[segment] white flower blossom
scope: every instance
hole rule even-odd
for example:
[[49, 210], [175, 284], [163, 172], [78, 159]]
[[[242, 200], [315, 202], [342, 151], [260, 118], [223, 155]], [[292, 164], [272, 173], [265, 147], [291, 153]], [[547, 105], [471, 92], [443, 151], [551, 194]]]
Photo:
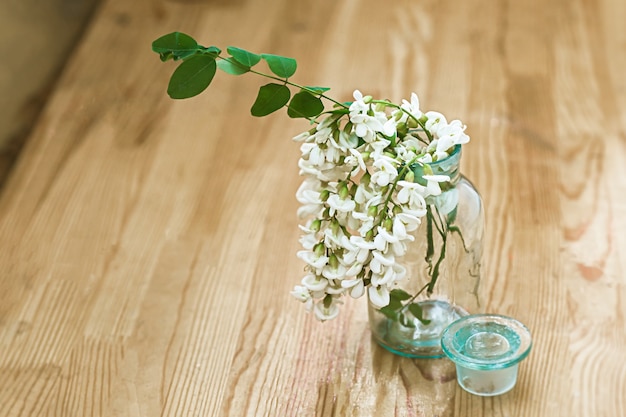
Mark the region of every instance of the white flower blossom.
[[342, 287], [346, 289], [352, 298], [359, 298], [363, 296], [365, 292], [365, 287], [362, 279], [358, 279], [348, 279], [341, 282]]
[[339, 309], [337, 303], [331, 303], [330, 306], [326, 307], [323, 302], [319, 302], [315, 304], [314, 311], [317, 318], [321, 321], [331, 320], [336, 317], [339, 313]]
[[324, 256], [319, 256], [313, 251], [307, 250], [297, 251], [297, 256], [311, 267], [315, 271], [321, 271], [324, 266], [325, 266], [329, 259], [327, 256], [323, 255]]
[[333, 194], [328, 197], [327, 203], [331, 209], [330, 215], [333, 215], [336, 211], [341, 212], [349, 212], [353, 211], [356, 207], [356, 203], [349, 198], [343, 199], [337, 194]]
[[398, 171], [394, 165], [395, 161], [391, 157], [382, 156], [374, 162], [373, 166], [377, 169], [371, 177], [371, 180], [381, 187], [388, 185], [395, 180], [398, 175]]
[[384, 285], [376, 287], [371, 285], [368, 290], [369, 299], [374, 306], [378, 308], [382, 308], [388, 305], [390, 300], [390, 296], [388, 288]]
[[452, 212], [458, 204], [458, 194], [454, 188], [442, 193], [442, 183], [451, 181], [447, 175], [429, 175], [433, 170], [407, 172], [407, 166], [437, 162], [449, 157], [456, 147], [470, 141], [460, 120], [448, 121], [442, 113], [421, 110], [418, 96], [413, 92], [408, 100], [402, 100], [399, 108], [368, 98], [356, 89], [353, 94], [354, 99], [345, 113], [335, 112], [320, 117], [316, 126], [294, 137], [294, 141], [300, 143], [299, 173], [305, 178], [295, 194], [299, 204], [298, 215], [302, 220], [300, 242], [302, 249], [296, 254], [306, 265], [306, 272], [300, 283], [291, 291], [291, 295], [303, 303], [307, 311], [312, 311], [317, 319], [324, 321], [337, 317], [342, 297], [360, 298], [367, 292], [371, 304], [378, 309], [390, 303], [390, 290], [407, 275], [404, 258], [410, 243], [415, 240], [415, 232], [420, 226], [430, 203], [441, 216]]
[[321, 291], [325, 289], [328, 285], [328, 281], [324, 278], [313, 274], [308, 274], [302, 279], [301, 283], [307, 290], [312, 291]]
[[302, 286], [295, 286], [293, 290], [291, 291], [291, 295], [298, 300], [305, 304], [306, 310], [310, 312], [313, 308], [313, 299], [309, 291], [306, 287]]

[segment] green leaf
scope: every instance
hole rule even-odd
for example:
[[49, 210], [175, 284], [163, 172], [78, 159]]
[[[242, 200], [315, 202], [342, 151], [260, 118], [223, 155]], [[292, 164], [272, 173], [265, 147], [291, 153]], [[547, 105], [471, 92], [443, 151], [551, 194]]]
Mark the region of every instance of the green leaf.
[[398, 300], [403, 301], [407, 300], [411, 298], [411, 295], [405, 291], [401, 289], [393, 289], [390, 293], [390, 297]]
[[198, 49], [198, 44], [191, 36], [178, 32], [173, 32], [159, 38], [152, 43], [152, 50], [160, 54], [161, 60], [165, 61], [171, 58], [176, 59], [180, 59], [194, 54]]
[[227, 47], [228, 54], [229, 52], [235, 60], [244, 66], [249, 67], [249, 68], [257, 64], [261, 60], [261, 56], [245, 50], [240, 48], [234, 47]]
[[398, 300], [390, 297], [390, 301], [388, 305], [379, 309], [379, 311], [383, 314], [388, 318], [392, 320], [397, 320], [399, 312], [402, 307], [402, 303]]
[[295, 72], [297, 68], [297, 63], [295, 59], [276, 55], [268, 54], [262, 54], [261, 56], [267, 63], [271, 71], [276, 75], [283, 78], [288, 78], [292, 76]]
[[410, 312], [421, 322], [426, 325], [430, 323], [432, 321], [428, 320], [423, 319], [423, 311], [421, 307], [418, 303], [411, 303], [408, 307]]
[[325, 87], [309, 86], [304, 87], [314, 94], [322, 95], [323, 93], [330, 90], [330, 88]]
[[289, 88], [285, 85], [271, 83], [261, 87], [256, 100], [251, 109], [251, 113], [253, 116], [260, 117], [265, 116], [285, 106], [289, 101], [291, 94]]
[[319, 115], [324, 110], [324, 106], [320, 98], [314, 96], [306, 91], [303, 90], [296, 94], [291, 101], [288, 108], [288, 115], [292, 118], [307, 118]]
[[231, 57], [231, 58], [221, 60], [217, 62], [217, 67], [221, 70], [229, 74], [234, 75], [241, 75], [250, 71], [250, 68], [243, 65], [238, 62]]
[[182, 62], [174, 72], [170, 80], [167, 91], [169, 96], [174, 99], [182, 99], [192, 97], [199, 94], [206, 89], [211, 82], [216, 72], [216, 64], [215, 59], [207, 55], [198, 55]]
[[217, 58], [220, 54], [221, 53], [221, 49], [217, 47], [213, 46], [211, 46], [209, 47], [203, 48], [203, 53], [211, 56], [215, 58]]

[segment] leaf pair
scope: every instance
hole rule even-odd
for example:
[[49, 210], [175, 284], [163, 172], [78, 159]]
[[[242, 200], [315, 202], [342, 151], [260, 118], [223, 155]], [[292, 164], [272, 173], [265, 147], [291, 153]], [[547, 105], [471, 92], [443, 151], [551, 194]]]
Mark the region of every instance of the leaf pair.
[[170, 97], [176, 99], [182, 99], [192, 97], [204, 91], [210, 84], [216, 72], [216, 59], [222, 51], [218, 48], [213, 46], [206, 48], [200, 45], [191, 36], [178, 32], [174, 32], [163, 36], [154, 41], [152, 45], [153, 51], [159, 53], [161, 60], [166, 61], [170, 59], [183, 61], [176, 69], [170, 79], [167, 92]]
[[271, 83], [261, 87], [256, 100], [251, 109], [251, 115], [258, 117], [265, 116], [283, 107], [289, 103], [288, 110], [288, 115], [293, 118], [307, 118], [316, 116], [323, 112], [324, 106], [320, 98], [313, 95], [306, 90], [302, 90], [296, 94], [291, 99], [291, 91], [286, 85], [282, 84]]
[[[390, 319], [399, 322], [406, 327], [415, 327], [415, 324], [410, 317], [407, 317], [406, 312], [407, 308], [410, 313], [422, 323], [426, 325], [430, 323], [430, 321], [423, 318], [423, 310], [418, 302], [412, 302], [413, 297], [405, 291], [400, 289], [395, 289], [390, 292], [390, 301], [388, 305], [380, 309], [380, 312]], [[411, 300], [411, 302], [404, 304], [401, 302]]]
[[[227, 52], [231, 55], [225, 58], [221, 56], [221, 50], [213, 46], [207, 48], [200, 45], [190, 36], [177, 31], [163, 36], [153, 42], [152, 49], [159, 54], [162, 62], [170, 59], [183, 61], [175, 70], [170, 79], [167, 92], [170, 97], [176, 99], [190, 98], [201, 93], [210, 85], [218, 69], [232, 75], [241, 75], [252, 71], [256, 74], [284, 82], [282, 83], [270, 83], [261, 87], [251, 110], [252, 115], [259, 117], [265, 116], [285, 106], [288, 106], [288, 115], [293, 118], [309, 118], [317, 116], [325, 110], [320, 97], [329, 88], [319, 87], [301, 87], [287, 80], [296, 72], [297, 64], [296, 59], [270, 54], [256, 54], [238, 47], [228, 47]], [[267, 75], [251, 69], [262, 60], [266, 62], [273, 75]], [[293, 98], [288, 84], [302, 89]]]

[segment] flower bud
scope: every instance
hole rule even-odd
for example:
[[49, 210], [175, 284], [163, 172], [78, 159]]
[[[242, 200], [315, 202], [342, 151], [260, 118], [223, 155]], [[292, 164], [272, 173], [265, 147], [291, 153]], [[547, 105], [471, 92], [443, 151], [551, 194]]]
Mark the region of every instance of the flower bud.
[[403, 137], [407, 135], [409, 129], [406, 123], [399, 123], [396, 125], [396, 129], [398, 136]]
[[353, 183], [350, 187], [349, 190], [349, 194], [353, 200], [356, 195], [356, 191], [357, 193], [358, 188], [357, 184]]
[[333, 297], [329, 294], [325, 296], [323, 300], [323, 306], [326, 308], [330, 308], [330, 307], [332, 304]]
[[350, 194], [346, 182], [342, 182], [341, 184], [340, 182], [338, 194], [342, 200], [345, 200], [349, 195]]
[[362, 176], [360, 182], [361, 185], [367, 187], [370, 185], [371, 179], [371, 175], [366, 171]]
[[310, 229], [311, 230], [318, 233], [321, 228], [322, 221], [320, 219], [316, 219], [311, 222]]
[[410, 182], [414, 182], [415, 176], [414, 172], [411, 169], [410, 172], [409, 170], [405, 176], [405, 181]]
[[339, 261], [336, 255], [334, 253], [330, 255], [328, 264], [334, 269], [337, 269], [339, 265]]
[[330, 195], [330, 191], [325, 189], [320, 194], [320, 200], [324, 202], [327, 201]]
[[375, 217], [378, 213], [378, 206], [370, 206], [367, 213], [369, 217]]
[[383, 227], [388, 231], [392, 231], [393, 225], [393, 221], [391, 218], [387, 218], [383, 223]]
[[366, 104], [371, 102], [373, 98], [371, 95], [367, 95], [363, 97], [363, 102], [366, 103]]
[[313, 252], [314, 252], [316, 256], [320, 257], [325, 255], [326, 249], [325, 245], [322, 243], [317, 243], [313, 248]]

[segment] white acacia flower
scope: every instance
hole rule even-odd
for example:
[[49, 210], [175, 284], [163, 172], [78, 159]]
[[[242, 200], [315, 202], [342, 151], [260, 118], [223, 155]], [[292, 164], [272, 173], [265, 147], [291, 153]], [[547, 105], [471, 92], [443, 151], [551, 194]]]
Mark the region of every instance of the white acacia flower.
[[353, 298], [359, 298], [363, 296], [365, 292], [365, 287], [362, 279], [346, 279], [341, 282], [342, 287], [346, 289], [349, 295]]
[[399, 214], [394, 217], [393, 222], [393, 227], [392, 231], [394, 236], [398, 237], [398, 239], [403, 240], [407, 240], [412, 241], [415, 239], [414, 236], [408, 233], [407, 226], [399, 215]]
[[374, 306], [378, 308], [382, 308], [388, 305], [390, 301], [390, 296], [388, 288], [384, 285], [376, 287], [371, 285], [368, 290], [369, 299]]
[[356, 207], [356, 203], [352, 199], [348, 198], [343, 199], [337, 194], [331, 194], [328, 199], [327, 203], [331, 209], [331, 217], [336, 212], [342, 212], [347, 213], [353, 211]]
[[293, 141], [299, 142], [303, 142], [309, 140], [311, 136], [311, 133], [308, 131], [306, 131], [299, 134], [292, 138]]
[[342, 130], [339, 135], [339, 142], [338, 144], [342, 151], [353, 149], [358, 146], [358, 136], [354, 133], [348, 133]]
[[296, 252], [298, 258], [299, 258], [309, 265], [315, 271], [320, 271], [327, 263], [329, 259], [326, 255], [318, 256], [314, 251], [306, 250]]
[[382, 128], [381, 132], [386, 136], [388, 137], [392, 137], [396, 135], [397, 131], [396, 130], [396, 122], [394, 119], [390, 119], [386, 121], [385, 121]]
[[383, 157], [386, 149], [391, 145], [391, 141], [381, 138], [376, 138], [378, 139], [368, 144], [371, 150], [370, 156], [374, 161], [379, 159]]
[[[434, 204], [440, 214], [446, 214], [457, 206], [457, 196], [450, 192], [442, 193], [441, 183], [450, 180], [446, 175], [424, 175], [415, 182], [398, 178], [400, 167], [416, 163], [427, 164], [447, 158], [455, 146], [469, 142], [464, 125], [456, 119], [449, 123], [441, 113], [421, 110], [418, 96], [414, 93], [400, 104], [401, 110], [380, 102], [373, 104], [357, 89], [347, 114], [335, 113], [320, 118], [315, 127], [294, 137], [293, 141], [300, 142], [299, 170], [304, 180], [295, 195], [299, 203], [298, 215], [307, 222], [301, 225], [300, 245], [303, 249], [296, 255], [307, 264], [304, 279], [290, 293], [321, 321], [337, 317], [343, 296], [358, 298], [367, 292], [373, 305], [379, 309], [389, 304], [391, 287], [406, 277], [407, 270], [401, 263], [426, 212], [427, 204]], [[396, 127], [412, 118], [424, 120], [429, 136], [415, 128], [414, 121], [399, 134]]]
[[412, 240], [414, 239], [407, 239], [403, 240], [399, 240], [396, 242], [389, 244], [388, 248], [388, 252], [393, 255], [399, 258], [400, 258], [406, 254], [407, 250], [407, 242]]
[[374, 227], [374, 223], [375, 219], [366, 213], [355, 211], [354, 210], [351, 214], [352, 217], [360, 223], [357, 229], [360, 235], [364, 235]]
[[396, 222], [400, 222], [404, 225], [406, 232], [413, 232], [418, 228], [421, 223], [421, 219], [426, 213], [425, 209], [422, 216], [415, 215], [414, 213], [410, 213], [406, 211], [396, 214], [394, 221], [394, 229]]
[[445, 175], [424, 175], [423, 177], [427, 182], [426, 188], [427, 192], [426, 196], [436, 196], [441, 194], [441, 189], [439, 184], [442, 182], [446, 182], [450, 180], [449, 176]]
[[334, 267], [328, 264], [322, 269], [322, 275], [329, 280], [341, 280], [345, 278], [347, 270], [346, 267], [340, 264]]
[[296, 193], [296, 198], [301, 205], [301, 206], [298, 210], [298, 217], [304, 218], [312, 215], [316, 215], [323, 209], [323, 205], [320, 196], [321, 183], [316, 180], [306, 179], [299, 187]]
[[427, 120], [425, 124], [426, 129], [430, 131], [434, 135], [439, 136], [438, 132], [440, 128], [443, 129], [448, 124], [446, 119], [444, 115], [438, 112], [433, 111], [429, 111], [425, 113]]
[[349, 117], [354, 126], [354, 130], [355, 134], [366, 142], [371, 142], [375, 140], [378, 132], [385, 134], [390, 133], [386, 136], [392, 136], [395, 132], [395, 124], [387, 124], [388, 120], [384, 113], [371, 111], [370, 105], [364, 102], [364, 98], [361, 92], [357, 90], [353, 94], [355, 101], [350, 105], [349, 112]]
[[377, 233], [374, 239], [375, 244], [377, 249], [381, 251], [384, 251], [388, 243], [396, 243], [400, 239], [387, 231], [384, 227], [378, 226], [377, 229]]
[[370, 262], [370, 269], [373, 273], [378, 274], [382, 274], [387, 267], [391, 266], [395, 263], [395, 259], [393, 255], [388, 253], [384, 254], [380, 250], [372, 251], [373, 258]]
[[331, 320], [336, 317], [339, 313], [339, 309], [337, 303], [333, 302], [327, 307], [325, 307], [323, 302], [317, 302], [314, 307], [314, 311], [317, 318], [321, 321]]
[[370, 106], [364, 102], [364, 95], [358, 90], [354, 90], [353, 95], [354, 100], [349, 108], [350, 113], [356, 113], [354, 114], [360, 113], [367, 112]]
[[323, 277], [317, 275], [311, 274], [307, 274], [301, 281], [302, 285], [310, 291], [323, 291], [328, 285], [328, 280]]
[[348, 277], [353, 277], [358, 275], [363, 269], [363, 263], [361, 262], [353, 262], [350, 267], [346, 270], [345, 275], [343, 280], [345, 280], [347, 276]]
[[433, 162], [432, 154], [428, 153], [425, 153], [422, 157], [418, 159], [418, 162], [425, 164]]
[[372, 250], [376, 249], [376, 245], [371, 241], [369, 241], [360, 236], [351, 236], [350, 239], [351, 243], [352, 243], [356, 246], [363, 249]]
[[293, 290], [290, 293], [293, 297], [305, 304], [306, 310], [310, 312], [313, 308], [314, 303], [310, 293], [306, 287], [302, 286], [295, 286]]
[[368, 186], [361, 183], [357, 187], [354, 199], [358, 204], [363, 204], [367, 202], [372, 200], [377, 197], [375, 190]]
[[[419, 99], [416, 93], [411, 94], [410, 102], [406, 100], [402, 100], [401, 108], [410, 114], [417, 119], [421, 118], [422, 114], [420, 107]], [[409, 115], [403, 112], [403, 119], [399, 119], [405, 122]]]
[[322, 166], [326, 161], [326, 156], [322, 149], [318, 146], [314, 146], [310, 151], [308, 160], [312, 165], [317, 166]]
[[312, 233], [306, 233], [300, 237], [299, 242], [301, 243], [302, 247], [308, 251], [312, 251], [314, 247], [318, 242], [319, 244], [319, 239]]
[[424, 209], [424, 216], [426, 205], [424, 195], [427, 194], [427, 187], [423, 186], [418, 183], [401, 180], [397, 184], [400, 189], [397, 195], [397, 201], [401, 204], [405, 204], [414, 209], [420, 207]]
[[396, 161], [392, 158], [383, 155], [381, 157], [374, 161], [373, 166], [377, 169], [371, 177], [371, 181], [382, 187], [387, 185], [394, 181], [398, 174], [396, 167], [394, 165]]
[[358, 175], [360, 171], [366, 172], [367, 168], [362, 155], [358, 150], [354, 149], [349, 149], [350, 155], [345, 157], [344, 163], [355, 168], [351, 171], [351, 175], [354, 176]]

